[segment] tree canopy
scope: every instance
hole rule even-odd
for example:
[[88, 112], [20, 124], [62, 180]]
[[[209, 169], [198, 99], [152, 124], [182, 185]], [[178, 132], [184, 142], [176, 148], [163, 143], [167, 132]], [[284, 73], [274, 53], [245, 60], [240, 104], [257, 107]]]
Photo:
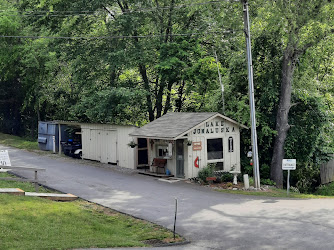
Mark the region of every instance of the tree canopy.
[[[207, 111], [221, 112], [239, 122], [250, 126], [245, 42], [242, 19], [242, 3], [237, 1], [175, 0], [96, 0], [90, 1], [42, 0], [10, 1], [0, 0], [0, 130], [11, 134], [36, 136], [37, 122], [41, 120], [71, 120], [75, 121], [142, 125], [159, 117], [168, 112]], [[317, 169], [320, 163], [328, 160], [329, 154], [334, 153], [334, 59], [334, 6], [331, 0], [279, 0], [275, 1], [249, 0], [250, 9], [256, 109], [261, 178], [272, 178], [279, 186], [283, 186], [283, 174], [279, 164], [282, 158], [297, 158], [300, 170], [295, 175], [296, 185], [303, 177], [304, 170], [311, 167]], [[242, 151], [244, 171], [251, 173], [248, 160], [244, 156], [250, 145], [250, 131], [243, 131]], [[218, 74], [219, 69], [224, 90], [223, 100]]]

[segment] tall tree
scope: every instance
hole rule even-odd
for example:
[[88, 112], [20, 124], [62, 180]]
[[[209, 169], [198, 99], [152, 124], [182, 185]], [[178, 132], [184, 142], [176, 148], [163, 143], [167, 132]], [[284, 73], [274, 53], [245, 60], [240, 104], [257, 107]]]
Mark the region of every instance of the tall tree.
[[285, 41], [284, 44], [282, 59], [280, 95], [276, 118], [276, 124], [275, 129], [277, 133], [275, 140], [271, 165], [271, 177], [279, 188], [283, 186], [283, 172], [281, 166], [284, 155], [284, 146], [290, 126], [289, 123], [289, 111], [295, 104], [291, 103], [292, 85], [294, 73], [296, 67], [301, 56], [304, 55], [308, 48], [313, 46], [326, 36], [331, 29], [331, 25], [325, 26], [320, 21], [324, 22], [327, 17], [326, 13], [332, 5], [330, 0], [319, 0], [305, 1], [299, 0], [293, 1], [279, 0], [272, 3], [274, 8], [278, 10], [277, 17], [282, 16], [282, 21], [280, 22], [281, 28], [285, 30], [283, 36]]

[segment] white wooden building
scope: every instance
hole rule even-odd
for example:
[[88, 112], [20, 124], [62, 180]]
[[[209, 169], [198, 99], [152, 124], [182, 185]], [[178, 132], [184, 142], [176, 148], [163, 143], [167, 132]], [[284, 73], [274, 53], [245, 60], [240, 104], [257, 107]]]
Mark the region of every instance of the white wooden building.
[[135, 126], [114, 125], [100, 124], [81, 124], [82, 146], [82, 158], [87, 159], [99, 161], [103, 163], [110, 163], [120, 165], [118, 166], [134, 169], [137, 167], [137, 152], [136, 148], [132, 148], [127, 145], [134, 139], [128, 135], [135, 130]]
[[229, 172], [240, 172], [240, 129], [247, 127], [233, 120], [218, 113], [206, 112], [208, 113], [169, 113], [150, 123], [134, 131], [129, 135], [138, 138], [146, 138], [147, 141], [148, 161], [152, 162], [154, 158], [158, 158], [167, 159], [167, 169], [175, 176], [181, 178], [188, 178], [197, 177], [199, 170], [211, 163], [215, 163], [218, 170]]

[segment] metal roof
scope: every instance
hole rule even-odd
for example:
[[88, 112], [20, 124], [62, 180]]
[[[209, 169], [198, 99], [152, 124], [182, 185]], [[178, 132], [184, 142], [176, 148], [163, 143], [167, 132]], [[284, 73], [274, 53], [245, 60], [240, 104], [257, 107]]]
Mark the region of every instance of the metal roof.
[[149, 123], [129, 134], [131, 136], [148, 138], [163, 139], [173, 140], [177, 139], [190, 131], [195, 127], [217, 116], [236, 124], [241, 127], [246, 128], [246, 126], [242, 125], [231, 119], [222, 115], [217, 112], [203, 112], [195, 113], [177, 112], [169, 113]]

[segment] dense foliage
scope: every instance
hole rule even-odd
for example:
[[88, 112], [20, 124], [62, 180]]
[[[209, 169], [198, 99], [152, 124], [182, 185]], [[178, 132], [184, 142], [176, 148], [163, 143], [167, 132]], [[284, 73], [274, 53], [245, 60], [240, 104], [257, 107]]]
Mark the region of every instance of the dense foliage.
[[[37, 120], [71, 120], [89, 122], [103, 122], [142, 125], [157, 118], [170, 111], [180, 112], [195, 111], [217, 111], [249, 126], [248, 92], [242, 3], [237, 1], [143, 0], [96, 0], [90, 1], [42, 0], [10, 1], [0, 0], [0, 131], [7, 133], [36, 137]], [[250, 2], [255, 92], [261, 172], [263, 179], [271, 176], [280, 187], [282, 183], [281, 169], [276, 174], [277, 164], [271, 158], [280, 154], [278, 142], [282, 144], [286, 158], [297, 158], [299, 172], [294, 172], [294, 183], [300, 181], [307, 168], [317, 168], [319, 164], [327, 160], [334, 147], [334, 86], [333, 82], [334, 68], [334, 10], [332, 1], [326, 0], [280, 0], [274, 1], [254, 0]], [[250, 131], [243, 131], [242, 152], [244, 170], [250, 172], [248, 159], [244, 157], [250, 146]], [[290, 103], [284, 105], [284, 90], [291, 88]], [[221, 80], [224, 87], [223, 99], [218, 74], [217, 65], [222, 76]], [[285, 114], [288, 118], [288, 124], [280, 121]]]

